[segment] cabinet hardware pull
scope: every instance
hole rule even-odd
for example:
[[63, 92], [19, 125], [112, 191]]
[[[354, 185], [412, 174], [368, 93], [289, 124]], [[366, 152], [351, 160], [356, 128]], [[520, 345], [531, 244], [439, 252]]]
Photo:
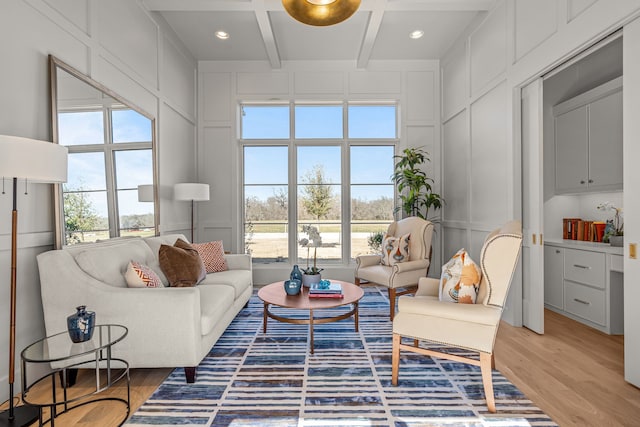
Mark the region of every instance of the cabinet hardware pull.
[[575, 301], [582, 304], [586, 305], [590, 305], [590, 302], [581, 300], [576, 298], [574, 298], [574, 302]]
[[574, 264], [574, 268], [575, 267], [583, 269], [589, 269], [592, 267], [580, 265]]
[[582, 180], [581, 179], [580, 184], [585, 184], [585, 182], [586, 181]]
[[562, 252], [561, 251], [557, 249], [554, 251], [558, 254]]
[[593, 179], [589, 179], [588, 181], [589, 183], [593, 183]]
[[532, 234], [532, 241], [533, 245], [536, 245], [536, 234], [534, 234], [536, 233]]

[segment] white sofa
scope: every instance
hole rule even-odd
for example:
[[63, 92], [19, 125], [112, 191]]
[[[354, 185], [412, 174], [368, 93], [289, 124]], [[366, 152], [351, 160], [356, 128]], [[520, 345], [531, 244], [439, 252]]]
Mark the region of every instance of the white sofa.
[[124, 276], [128, 263], [132, 260], [150, 266], [167, 285], [166, 279], [159, 266], [158, 253], [161, 244], [173, 245], [178, 238], [188, 241], [183, 235], [175, 234], [148, 238], [132, 238], [116, 239], [98, 243], [76, 245], [42, 253], [37, 258], [39, 268], [46, 334], [50, 335], [66, 330], [66, 317], [75, 312], [75, 306], [86, 305], [88, 310], [96, 312], [96, 324], [120, 324], [128, 327], [128, 336], [113, 348], [113, 356], [126, 360], [132, 368], [184, 367], [187, 382], [194, 382], [196, 368], [240, 310], [246, 305], [253, 291], [251, 259], [249, 255], [225, 255], [229, 270], [210, 274], [196, 287], [128, 288]]

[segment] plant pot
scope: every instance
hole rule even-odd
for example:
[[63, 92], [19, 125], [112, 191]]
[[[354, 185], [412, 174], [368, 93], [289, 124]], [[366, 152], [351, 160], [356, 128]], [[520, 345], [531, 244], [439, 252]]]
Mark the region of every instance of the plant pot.
[[610, 236], [609, 239], [610, 246], [621, 247], [623, 246], [624, 240], [623, 242], [624, 236]]
[[314, 275], [304, 274], [302, 276], [302, 282], [304, 286], [308, 288], [312, 284], [319, 283], [321, 279], [321, 274], [319, 273]]

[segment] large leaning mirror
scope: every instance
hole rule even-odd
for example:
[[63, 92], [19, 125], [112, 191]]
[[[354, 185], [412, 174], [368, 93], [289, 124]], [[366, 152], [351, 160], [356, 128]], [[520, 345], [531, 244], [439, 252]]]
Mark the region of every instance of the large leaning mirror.
[[54, 141], [68, 147], [68, 183], [56, 186], [54, 199], [56, 216], [56, 247], [119, 237], [158, 235], [159, 212], [155, 140], [155, 118], [125, 99], [57, 58], [49, 56], [51, 86], [52, 129]]

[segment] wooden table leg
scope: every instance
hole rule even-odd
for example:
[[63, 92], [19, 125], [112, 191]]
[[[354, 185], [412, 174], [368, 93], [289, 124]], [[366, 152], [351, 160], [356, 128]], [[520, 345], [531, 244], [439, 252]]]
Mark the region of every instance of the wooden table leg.
[[355, 327], [355, 332], [358, 332], [359, 330], [359, 316], [358, 307], [358, 303], [357, 300], [354, 304], [355, 308], [354, 307], [355, 313], [354, 312]]
[[310, 309], [309, 315], [310, 345], [310, 353], [314, 355], [314, 332], [313, 313], [313, 309]]
[[268, 303], [264, 302], [263, 305], [263, 333], [266, 333], [267, 331], [267, 319]]

